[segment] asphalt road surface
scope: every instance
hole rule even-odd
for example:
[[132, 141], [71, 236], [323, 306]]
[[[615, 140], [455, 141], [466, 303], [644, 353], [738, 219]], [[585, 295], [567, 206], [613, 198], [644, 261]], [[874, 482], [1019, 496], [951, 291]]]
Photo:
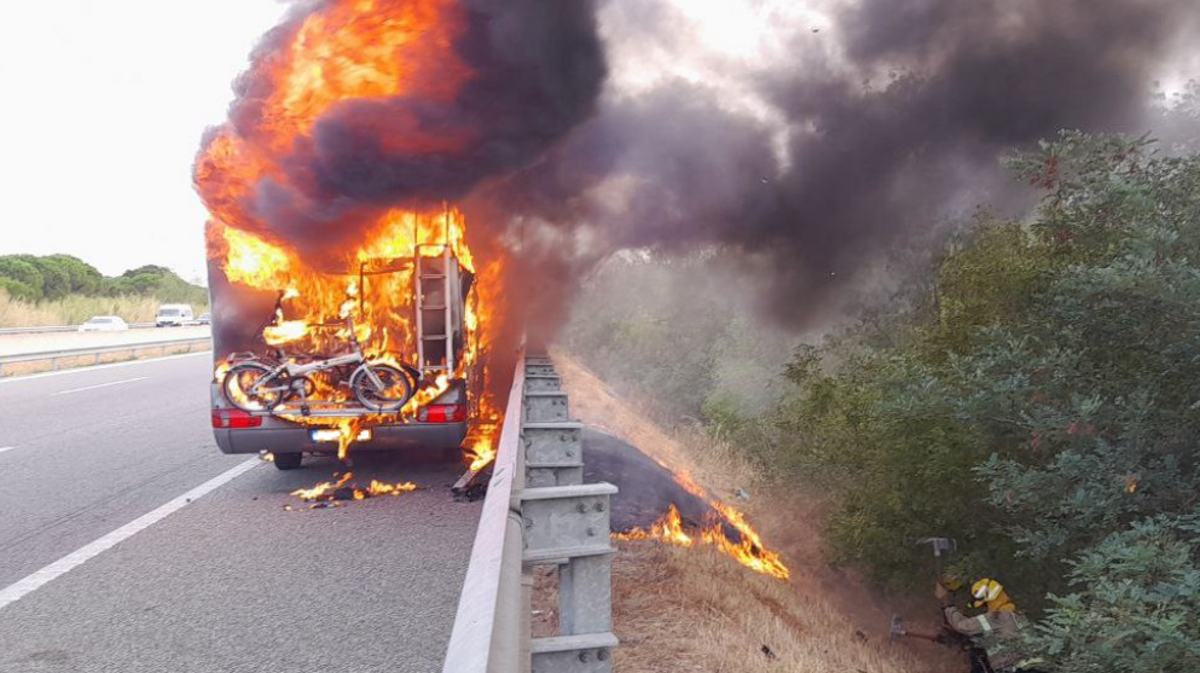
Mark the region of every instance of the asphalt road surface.
[[212, 440], [208, 410], [209, 354], [200, 354], [0, 381], [0, 673], [77, 672], [440, 671], [481, 505], [453, 502], [448, 489], [462, 468], [438, 455], [365, 456], [355, 461], [356, 482], [413, 480], [422, 488], [395, 498], [380, 498], [310, 511], [288, 492], [329, 478], [339, 466], [330, 459], [307, 460], [305, 470], [285, 473], [252, 457], [221, 455]]

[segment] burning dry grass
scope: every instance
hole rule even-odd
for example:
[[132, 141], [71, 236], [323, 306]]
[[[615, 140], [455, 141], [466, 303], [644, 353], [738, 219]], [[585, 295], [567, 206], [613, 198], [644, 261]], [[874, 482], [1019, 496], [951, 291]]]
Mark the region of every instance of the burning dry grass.
[[[641, 673], [690, 671], [763, 673], [780, 671], [890, 673], [957, 671], [961, 666], [953, 655], [923, 644], [888, 643], [887, 626], [892, 606], [885, 606], [854, 577], [827, 567], [821, 554], [819, 536], [820, 502], [793, 493], [760, 491], [761, 480], [751, 465], [727, 445], [692, 431], [673, 437], [645, 419], [587, 370], [561, 352], [554, 353], [557, 368], [571, 397], [572, 415], [628, 441], [654, 458], [685, 473], [723, 499], [733, 501], [739, 488], [750, 492], [749, 502], [738, 502], [794, 571], [788, 583], [747, 571], [712, 547], [673, 547], [652, 542], [621, 541], [614, 562], [614, 605], [617, 635], [622, 641], [615, 660], [621, 670]], [[537, 607], [542, 610], [541, 633], [556, 621], [552, 579], [539, 576]]]

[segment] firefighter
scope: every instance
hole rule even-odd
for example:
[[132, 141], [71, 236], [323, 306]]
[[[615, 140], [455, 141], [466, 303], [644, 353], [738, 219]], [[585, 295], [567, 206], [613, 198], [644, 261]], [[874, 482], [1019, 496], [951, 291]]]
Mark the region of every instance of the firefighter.
[[1035, 661], [1026, 659], [1017, 651], [1019, 633], [1025, 624], [1025, 620], [1000, 583], [994, 579], [984, 578], [975, 582], [971, 587], [971, 594], [974, 599], [969, 605], [973, 608], [987, 607], [984, 613], [974, 616], [967, 616], [949, 601], [950, 593], [942, 583], [937, 584], [935, 595], [941, 601], [946, 625], [955, 632], [971, 638], [989, 655], [981, 658], [972, 657], [972, 673], [997, 671], [1002, 672], [1022, 671], [1032, 673]]

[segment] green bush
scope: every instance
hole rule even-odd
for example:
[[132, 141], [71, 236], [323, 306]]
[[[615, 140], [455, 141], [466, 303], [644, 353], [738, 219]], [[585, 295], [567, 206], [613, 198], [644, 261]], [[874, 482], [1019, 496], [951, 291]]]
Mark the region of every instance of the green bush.
[[7, 280], [6, 287], [13, 295], [32, 300], [37, 300], [43, 298], [43, 290], [44, 282], [41, 272], [23, 256], [0, 256], [0, 278]]
[[1026, 224], [983, 218], [968, 237], [951, 243], [937, 266], [935, 285], [921, 306], [864, 324], [819, 347], [798, 352], [788, 375], [794, 386], [773, 416], [780, 433], [775, 461], [795, 473], [824, 474], [835, 484], [842, 504], [830, 522], [828, 537], [840, 559], [858, 563], [886, 584], [911, 587], [929, 577], [910, 538], [925, 535], [954, 535], [966, 553], [954, 561], [964, 574], [1000, 576], [1023, 607], [1049, 606], [1032, 646], [1066, 671], [1194, 670], [1200, 638], [1196, 628], [1178, 621], [1196, 608], [1195, 503], [1200, 482], [1200, 301], [1200, 156], [1161, 157], [1145, 138], [1095, 137], [1072, 132], [1010, 161], [1019, 176], [1047, 193], [1036, 219]]
[[1075, 591], [1064, 596], [1053, 596], [1045, 617], [1030, 638], [1030, 643], [1058, 673], [1091, 673], [1097, 671], [1136, 671], [1140, 673], [1181, 673], [1200, 670], [1200, 626], [1195, 619], [1200, 612], [1200, 515], [1178, 517], [1160, 516], [1133, 524], [1129, 529], [1114, 533], [1081, 555], [1073, 564], [1070, 575]]

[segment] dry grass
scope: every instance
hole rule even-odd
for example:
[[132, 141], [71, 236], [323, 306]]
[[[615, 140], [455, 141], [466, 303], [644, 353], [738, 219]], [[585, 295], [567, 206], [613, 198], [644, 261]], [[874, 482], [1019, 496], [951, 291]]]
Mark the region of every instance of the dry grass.
[[[31, 303], [15, 299], [0, 290], [0, 327], [28, 327], [77, 325], [96, 315], [116, 315], [128, 322], [153, 322], [158, 308], [163, 302], [153, 297], [123, 296], [115, 297], [92, 297], [73, 295], [59, 300]], [[204, 312], [207, 307], [193, 307], [197, 314]]]
[[[908, 612], [919, 606], [885, 606], [854, 576], [831, 569], [824, 562], [819, 539], [820, 503], [792, 492], [762, 490], [762, 481], [749, 464], [728, 446], [697, 432], [684, 431], [673, 436], [646, 420], [591, 373], [563, 353], [554, 352], [555, 363], [571, 396], [571, 415], [622, 438], [676, 471], [683, 471], [727, 502], [738, 487], [750, 491], [751, 501], [742, 505], [769, 548], [782, 553], [794, 576], [786, 583], [752, 572], [711, 548], [675, 548], [652, 542], [622, 542], [614, 563], [614, 605], [617, 635], [622, 640], [614, 663], [624, 673], [692, 672], [757, 673], [802, 671], [806, 673], [927, 673], [958, 671], [962, 663], [952, 654], [923, 644], [888, 643], [887, 624], [892, 610]], [[538, 577], [539, 631], [544, 634], [555, 620], [552, 576]]]

